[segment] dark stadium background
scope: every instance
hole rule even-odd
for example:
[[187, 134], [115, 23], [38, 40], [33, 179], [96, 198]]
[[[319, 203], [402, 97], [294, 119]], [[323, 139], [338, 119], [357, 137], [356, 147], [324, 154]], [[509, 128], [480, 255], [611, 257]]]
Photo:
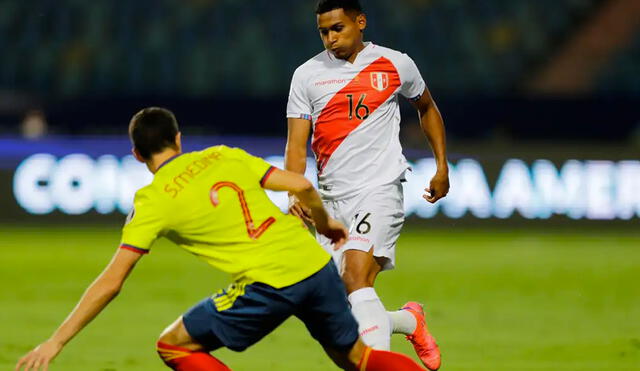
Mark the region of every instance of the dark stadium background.
[[[399, 246], [399, 269], [383, 276], [380, 289], [388, 307], [415, 298], [425, 302], [444, 355], [443, 370], [634, 370], [640, 363], [640, 226], [640, 2], [636, 0], [361, 0], [369, 19], [364, 39], [405, 52], [416, 61], [445, 119], [452, 170], [452, 194], [435, 209], [416, 204], [416, 187], [407, 190], [411, 212]], [[0, 280], [6, 288], [0, 295], [1, 316], [0, 365], [8, 369], [20, 355], [48, 336], [112, 253], [133, 191], [147, 178], [128, 172], [126, 127], [131, 114], [148, 105], [169, 107], [179, 117], [188, 150], [216, 144], [236, 145], [278, 163], [286, 138], [285, 109], [291, 75], [297, 66], [322, 50], [313, 15], [314, 1], [306, 0], [93, 0], [0, 0]], [[109, 311], [66, 349], [53, 370], [139, 370], [162, 369], [152, 350], [156, 333], [192, 303], [226, 284], [226, 279], [195, 263], [163, 243], [131, 280], [131, 294], [124, 293]], [[221, 353], [235, 370], [333, 369], [299, 324], [292, 321], [247, 354]], [[406, 156], [416, 164], [417, 186], [427, 182], [429, 150], [409, 104], [403, 103], [402, 141]], [[413, 354], [401, 338], [396, 338], [393, 349]]]

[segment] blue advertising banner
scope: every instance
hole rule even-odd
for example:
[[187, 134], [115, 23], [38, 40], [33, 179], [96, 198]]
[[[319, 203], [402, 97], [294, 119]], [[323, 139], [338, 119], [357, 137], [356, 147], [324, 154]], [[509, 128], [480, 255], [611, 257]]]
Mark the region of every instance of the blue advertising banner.
[[[451, 190], [449, 196], [433, 206], [422, 199], [423, 190], [435, 171], [434, 159], [410, 156], [411, 168], [407, 173], [404, 185], [406, 215], [421, 218], [443, 217], [447, 218], [506, 219], [517, 216], [526, 219], [547, 219], [557, 216], [570, 220], [628, 220], [640, 217], [640, 161], [633, 159], [624, 160], [592, 159], [548, 159], [542, 157], [527, 161], [506, 156], [496, 161], [494, 153], [490, 161], [484, 161], [482, 156], [473, 157], [455, 156], [450, 166]], [[4, 211], [16, 209], [33, 216], [101, 214], [127, 214], [131, 208], [135, 191], [150, 182], [152, 175], [130, 155], [130, 144], [126, 137], [75, 137], [30, 141], [19, 139], [0, 139], [0, 164], [3, 175], [1, 182], [11, 182], [1, 189], [10, 188], [12, 197], [4, 197]], [[284, 138], [222, 137], [190, 137], [185, 142], [185, 150], [196, 150], [219, 144], [240, 147], [255, 155], [263, 157], [275, 166], [283, 167]], [[287, 204], [286, 194], [269, 192], [272, 200], [285, 211]], [[306, 176], [315, 182], [316, 176], [314, 160], [309, 157]]]

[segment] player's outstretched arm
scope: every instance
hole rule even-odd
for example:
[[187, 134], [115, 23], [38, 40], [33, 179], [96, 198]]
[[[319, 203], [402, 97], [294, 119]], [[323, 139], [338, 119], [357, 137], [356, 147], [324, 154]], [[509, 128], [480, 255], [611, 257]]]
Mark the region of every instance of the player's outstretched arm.
[[445, 197], [449, 190], [449, 181], [448, 166], [446, 154], [446, 137], [444, 123], [440, 112], [428, 89], [427, 87], [420, 98], [412, 103], [418, 111], [420, 119], [421, 127], [426, 136], [433, 151], [436, 160], [437, 170], [433, 178], [431, 179], [429, 187], [425, 189], [426, 194], [422, 196], [429, 202], [434, 203], [441, 198]]
[[93, 283], [87, 289], [76, 306], [65, 320], [49, 339], [38, 346], [18, 361], [15, 370], [19, 371], [23, 366], [25, 370], [48, 370], [48, 365], [59, 353], [66, 344], [102, 311], [115, 296], [119, 293], [126, 278], [142, 255], [125, 249], [119, 249], [116, 253], [109, 264]]
[[275, 191], [286, 191], [291, 193], [307, 207], [314, 224], [318, 232], [331, 239], [334, 244], [339, 247], [343, 245], [348, 237], [348, 231], [343, 224], [329, 217], [323, 205], [320, 196], [313, 186], [311, 182], [302, 175], [289, 171], [277, 169], [269, 176], [264, 184], [264, 188]]
[[[288, 130], [287, 143], [285, 151], [285, 158], [284, 162], [286, 170], [300, 174], [304, 174], [306, 170], [307, 152], [307, 145], [312, 125], [311, 120], [295, 118], [288, 118]], [[308, 222], [311, 222], [310, 210], [302, 205], [293, 193], [289, 193], [289, 212], [293, 215], [297, 216]]]

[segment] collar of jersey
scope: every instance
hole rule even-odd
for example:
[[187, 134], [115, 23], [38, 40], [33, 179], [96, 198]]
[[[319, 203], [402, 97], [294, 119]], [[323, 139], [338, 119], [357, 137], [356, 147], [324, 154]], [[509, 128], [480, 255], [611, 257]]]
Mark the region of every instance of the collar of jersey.
[[163, 167], [178, 157], [182, 155], [183, 154], [178, 154], [171, 157], [165, 161], [157, 168], [156, 172], [160, 170]]
[[356, 57], [356, 58], [353, 63], [349, 63], [348, 61], [339, 59], [334, 57], [328, 50], [327, 53], [328, 53], [330, 58], [335, 61], [340, 63], [343, 65], [348, 65], [355, 66], [357, 61], [361, 58], [361, 55], [365, 53], [368, 49], [374, 45], [372, 42], [364, 42], [364, 48], [360, 51]]

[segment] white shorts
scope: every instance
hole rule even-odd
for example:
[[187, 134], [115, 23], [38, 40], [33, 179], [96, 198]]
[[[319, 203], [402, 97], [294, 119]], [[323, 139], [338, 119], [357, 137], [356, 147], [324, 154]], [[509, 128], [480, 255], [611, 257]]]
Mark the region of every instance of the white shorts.
[[404, 222], [403, 189], [401, 182], [402, 178], [398, 178], [395, 182], [365, 190], [360, 194], [353, 197], [341, 200], [323, 200], [324, 205], [331, 217], [338, 220], [350, 229], [349, 241], [341, 248], [336, 250], [329, 239], [317, 233], [317, 240], [333, 257], [335, 263], [341, 271], [343, 253], [348, 250], [370, 251], [373, 246], [373, 256], [386, 258], [382, 270], [392, 270], [395, 266], [395, 246]]

